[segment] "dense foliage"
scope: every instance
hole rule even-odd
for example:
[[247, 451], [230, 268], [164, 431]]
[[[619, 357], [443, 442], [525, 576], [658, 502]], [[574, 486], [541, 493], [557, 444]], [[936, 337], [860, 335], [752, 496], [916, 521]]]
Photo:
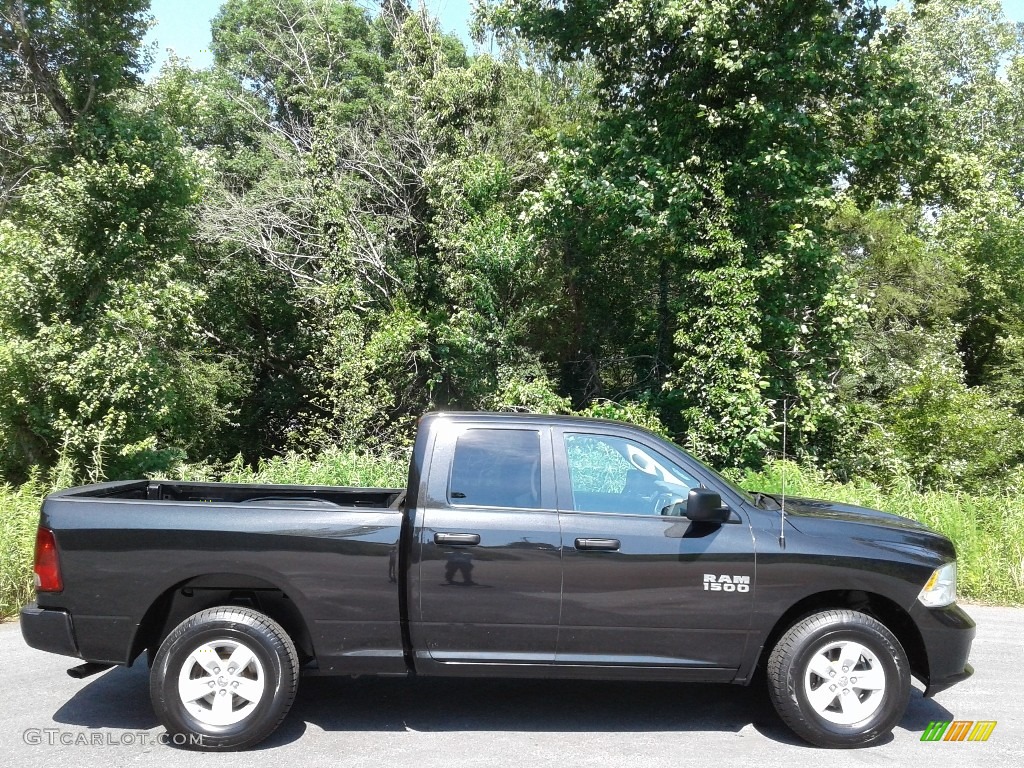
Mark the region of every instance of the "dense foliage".
[[213, 23], [214, 65], [200, 72], [176, 60], [145, 84], [147, 4], [140, 0], [3, 0], [0, 4], [0, 478], [16, 484], [57, 464], [96, 479], [238, 460], [247, 463], [291, 451], [398, 450], [407, 445], [419, 414], [431, 408], [527, 409], [629, 418], [657, 428], [721, 467], [757, 468], [782, 446], [784, 420], [790, 455], [836, 478], [865, 477], [891, 488], [1023, 490], [1024, 440], [1024, 36], [992, 0], [939, 0], [883, 8], [871, 0], [494, 0], [478, 8], [476, 53], [401, 0], [385, 0], [372, 12], [352, 0], [227, 0]]

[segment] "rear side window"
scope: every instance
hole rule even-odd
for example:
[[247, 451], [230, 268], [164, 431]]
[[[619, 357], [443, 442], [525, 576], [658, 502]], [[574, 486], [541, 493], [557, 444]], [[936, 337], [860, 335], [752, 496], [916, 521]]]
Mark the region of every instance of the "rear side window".
[[541, 456], [539, 431], [529, 430], [470, 429], [458, 437], [455, 449], [448, 491], [449, 504], [464, 506], [490, 506], [524, 508], [540, 508]]

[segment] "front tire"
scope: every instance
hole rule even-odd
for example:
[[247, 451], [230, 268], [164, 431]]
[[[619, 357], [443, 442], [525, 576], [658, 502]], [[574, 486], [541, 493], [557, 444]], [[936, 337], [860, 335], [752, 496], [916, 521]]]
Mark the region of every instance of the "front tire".
[[289, 710], [297, 690], [299, 670], [298, 658], [293, 642], [281, 626], [267, 616], [249, 608], [226, 606], [202, 611], [186, 619], [168, 635], [157, 652], [151, 672], [150, 691], [154, 710], [166, 728], [173, 744], [205, 750], [243, 749], [254, 745], [274, 732]]
[[903, 716], [910, 696], [909, 662], [899, 641], [884, 625], [868, 615], [850, 610], [829, 610], [809, 616], [798, 622], [782, 636], [771, 653], [767, 669], [769, 689], [774, 706], [786, 724], [803, 739], [818, 746], [846, 748], [870, 745], [885, 737]]

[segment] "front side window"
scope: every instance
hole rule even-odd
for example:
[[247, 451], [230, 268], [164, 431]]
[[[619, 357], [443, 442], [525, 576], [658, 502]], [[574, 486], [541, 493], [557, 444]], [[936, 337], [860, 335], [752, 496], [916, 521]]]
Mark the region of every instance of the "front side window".
[[491, 506], [535, 509], [541, 507], [541, 462], [540, 433], [534, 430], [470, 429], [459, 436], [456, 443], [448, 491], [449, 504], [463, 506]]
[[625, 438], [603, 435], [565, 434], [565, 443], [574, 510], [588, 512], [607, 512], [633, 514], [676, 515], [683, 511], [675, 503], [685, 502], [691, 489], [700, 487], [700, 482], [663, 456], [636, 442]]

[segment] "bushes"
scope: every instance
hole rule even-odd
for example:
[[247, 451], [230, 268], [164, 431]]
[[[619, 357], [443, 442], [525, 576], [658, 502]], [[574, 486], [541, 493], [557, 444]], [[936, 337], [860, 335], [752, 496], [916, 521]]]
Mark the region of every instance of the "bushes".
[[407, 480], [409, 456], [395, 455], [372, 455], [336, 450], [327, 451], [313, 459], [296, 453], [260, 460], [255, 469], [245, 465], [240, 456], [224, 467], [218, 470], [207, 465], [184, 465], [173, 474], [173, 479], [200, 481], [218, 480], [223, 482], [240, 483], [348, 486], [357, 487], [405, 487]]
[[922, 487], [981, 490], [994, 485], [1002, 486], [1013, 471], [1021, 466], [1024, 455], [1024, 420], [983, 388], [966, 386], [956, 372], [928, 369], [892, 399], [887, 414], [895, 441], [908, 466], [910, 474]]

